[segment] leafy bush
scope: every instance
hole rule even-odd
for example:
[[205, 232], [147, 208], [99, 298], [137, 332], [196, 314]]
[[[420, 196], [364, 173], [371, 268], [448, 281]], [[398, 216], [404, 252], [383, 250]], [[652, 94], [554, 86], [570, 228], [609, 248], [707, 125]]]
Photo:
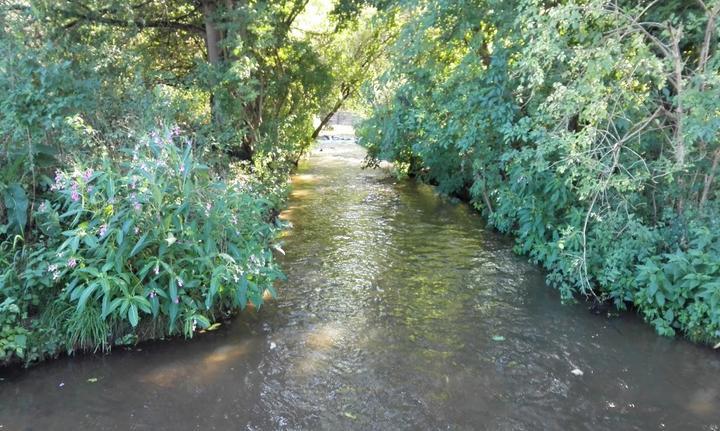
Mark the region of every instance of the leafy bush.
[[22, 319], [25, 317], [13, 298], [5, 298], [0, 305], [0, 363], [4, 362], [15, 356], [21, 359], [25, 359], [27, 346], [28, 333], [27, 329], [22, 326]]
[[691, 338], [710, 342], [720, 338], [720, 237], [717, 230], [711, 232], [707, 226], [697, 224], [691, 228], [689, 245], [688, 249], [678, 249], [674, 252], [653, 256], [637, 267], [637, 282], [638, 288], [634, 295], [633, 300], [648, 321], [653, 324], [659, 333], [666, 335], [673, 335], [679, 330], [687, 333]]
[[[274, 263], [271, 249], [276, 229], [268, 219], [271, 203], [262, 197], [256, 181], [243, 178], [222, 182], [205, 166], [195, 160], [191, 141], [180, 137], [178, 129], [166, 129], [139, 138], [136, 146], [112, 158], [106, 156], [95, 165], [79, 161], [66, 171], [57, 171], [48, 194], [32, 216], [40, 236], [36, 242], [16, 253], [13, 264], [4, 269], [0, 293], [6, 326], [1, 335], [6, 353], [4, 359], [35, 359], [43, 353], [54, 353], [52, 340], [60, 339], [65, 349], [109, 349], [113, 343], [174, 334], [191, 337], [197, 328], [205, 328], [224, 314], [251, 304], [259, 308], [266, 290], [274, 295], [273, 283], [281, 274]], [[32, 358], [24, 356], [25, 350], [50, 345]]]

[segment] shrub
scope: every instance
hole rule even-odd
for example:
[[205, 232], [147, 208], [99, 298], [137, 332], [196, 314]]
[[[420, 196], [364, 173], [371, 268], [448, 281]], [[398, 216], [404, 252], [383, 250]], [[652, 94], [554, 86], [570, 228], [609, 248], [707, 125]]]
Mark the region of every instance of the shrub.
[[[136, 146], [113, 157], [105, 156], [96, 164], [79, 161], [68, 170], [57, 172], [47, 195], [33, 216], [39, 236], [36, 242], [17, 253], [13, 263], [4, 270], [0, 293], [3, 321], [11, 330], [0, 333], [6, 362], [12, 358], [30, 360], [52, 352], [57, 340], [70, 352], [77, 349], [108, 350], [112, 344], [177, 333], [191, 338], [197, 328], [206, 328], [222, 314], [245, 308], [249, 303], [261, 307], [265, 290], [274, 295], [273, 282], [282, 275], [276, 267], [271, 250], [276, 228], [268, 219], [271, 203], [262, 197], [257, 184], [246, 177], [223, 182], [194, 158], [192, 143], [180, 137], [178, 129], [166, 129], [141, 137]], [[23, 355], [26, 348], [36, 349], [37, 354], [30, 358]]]

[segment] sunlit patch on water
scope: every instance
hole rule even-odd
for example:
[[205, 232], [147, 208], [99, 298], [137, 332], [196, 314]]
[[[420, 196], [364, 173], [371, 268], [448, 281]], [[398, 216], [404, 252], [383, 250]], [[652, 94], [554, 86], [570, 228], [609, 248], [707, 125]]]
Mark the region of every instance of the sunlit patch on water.
[[324, 177], [320, 175], [308, 174], [298, 174], [293, 176], [292, 182], [297, 185], [304, 184], [313, 184], [318, 182], [324, 179]]
[[207, 355], [202, 360], [202, 368], [199, 374], [204, 374], [206, 377], [212, 374], [219, 369], [220, 366], [235, 361], [248, 354], [250, 346], [248, 341], [244, 341], [233, 345], [219, 347]]
[[320, 325], [307, 334], [306, 341], [306, 345], [310, 348], [318, 350], [323, 350], [331, 348], [341, 341], [342, 336], [344, 332], [344, 328], [340, 327], [337, 323], [331, 323], [333, 322]]
[[293, 198], [303, 198], [309, 196], [311, 193], [311, 191], [302, 189], [293, 189], [290, 194]]
[[688, 409], [694, 413], [704, 415], [708, 415], [713, 413], [717, 413], [720, 409], [720, 390], [717, 386], [712, 388], [703, 388], [696, 390], [692, 396], [688, 405]]
[[233, 344], [220, 346], [214, 349], [191, 362], [177, 362], [169, 364], [162, 364], [142, 373], [139, 378], [140, 382], [167, 388], [182, 386], [189, 384], [200, 384], [222, 378], [222, 372], [227, 371], [227, 365], [243, 360], [242, 358], [250, 353], [255, 346], [251, 346], [250, 340], [244, 340]]
[[138, 380], [143, 383], [147, 383], [166, 388], [172, 388], [192, 377], [192, 369], [185, 364], [181, 363], [171, 363], [153, 367], [152, 369], [141, 374]]
[[[294, 217], [294, 214], [297, 208], [298, 207], [296, 207], [291, 206], [286, 209], [280, 212], [281, 213], [277, 216], [282, 220], [288, 222], [292, 221]], [[287, 235], [293, 234], [289, 228], [287, 231], [286, 229]]]

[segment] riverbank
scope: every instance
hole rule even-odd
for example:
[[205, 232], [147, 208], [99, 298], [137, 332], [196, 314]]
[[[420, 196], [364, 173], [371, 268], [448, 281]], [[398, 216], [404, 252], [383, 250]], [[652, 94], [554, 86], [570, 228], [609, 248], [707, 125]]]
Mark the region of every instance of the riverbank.
[[487, 228], [481, 217], [469, 206], [440, 197], [430, 186], [396, 179], [389, 171], [361, 169], [365, 151], [349, 142], [320, 143], [293, 178], [293, 191], [282, 217], [294, 225], [282, 237], [285, 255], [278, 258], [288, 280], [278, 286], [278, 299], [266, 305], [258, 319], [236, 319], [216, 331], [188, 342], [181, 339], [143, 345], [141, 351], [119, 351], [103, 357], [84, 356], [50, 361], [0, 382], [0, 424], [7, 429], [195, 429], [468, 429], [573, 429], [709, 429], [720, 424], [720, 415], [715, 408], [720, 399], [714, 384], [720, 360], [713, 351], [684, 341], [659, 337], [632, 313], [612, 320], [596, 317], [579, 305], [561, 305], [539, 269], [512, 252], [513, 241]]

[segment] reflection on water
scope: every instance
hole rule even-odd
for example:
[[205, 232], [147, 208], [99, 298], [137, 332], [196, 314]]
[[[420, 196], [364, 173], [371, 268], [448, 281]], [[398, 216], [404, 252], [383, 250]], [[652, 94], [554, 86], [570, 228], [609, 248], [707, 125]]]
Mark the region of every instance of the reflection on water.
[[429, 187], [395, 180], [383, 170], [361, 170], [363, 150], [347, 142], [325, 141], [296, 175], [290, 203], [280, 216], [294, 226], [282, 236], [286, 256], [280, 256], [289, 280], [279, 287], [280, 297], [258, 313], [248, 312], [229, 325], [188, 342], [180, 340], [148, 345], [133, 351], [116, 351], [110, 356], [61, 359], [21, 373], [9, 373], [0, 384], [0, 430], [106, 429], [111, 430], [341, 429], [636, 430], [655, 429], [720, 430], [720, 356], [710, 349], [659, 337], [631, 314], [610, 321], [590, 314], [581, 306], [560, 306], [557, 294], [545, 286], [539, 270], [511, 253], [511, 241], [486, 230], [478, 216], [465, 205], [448, 203]]

